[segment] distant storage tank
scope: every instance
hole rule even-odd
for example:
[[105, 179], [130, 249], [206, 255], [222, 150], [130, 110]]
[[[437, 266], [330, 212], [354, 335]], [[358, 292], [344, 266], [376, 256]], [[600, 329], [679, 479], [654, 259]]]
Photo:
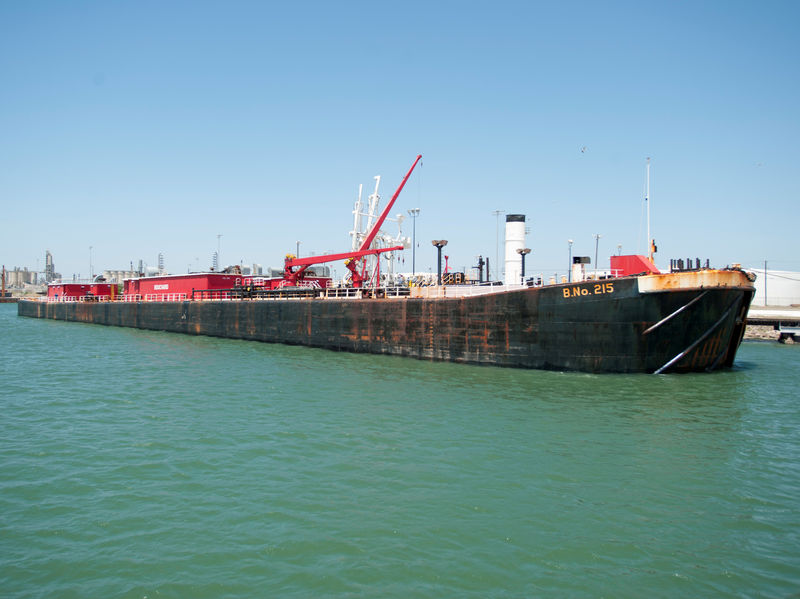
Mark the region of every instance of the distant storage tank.
[[506, 219], [505, 242], [505, 271], [504, 282], [506, 285], [513, 284], [521, 284], [522, 262], [522, 256], [516, 251], [525, 248], [525, 215], [519, 214], [507, 214]]
[[103, 276], [108, 283], [117, 284], [122, 284], [124, 280], [128, 278], [132, 278], [139, 275], [136, 271], [130, 270], [106, 270], [103, 272]]
[[325, 265], [314, 265], [307, 268], [306, 272], [309, 276], [326, 277], [331, 277], [331, 270], [329, 266]]

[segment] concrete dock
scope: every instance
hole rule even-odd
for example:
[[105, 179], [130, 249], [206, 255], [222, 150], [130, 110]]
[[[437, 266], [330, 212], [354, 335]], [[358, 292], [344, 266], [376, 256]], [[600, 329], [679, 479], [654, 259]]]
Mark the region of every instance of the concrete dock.
[[774, 340], [784, 342], [800, 342], [800, 306], [751, 306], [748, 313], [745, 339], [759, 339]]

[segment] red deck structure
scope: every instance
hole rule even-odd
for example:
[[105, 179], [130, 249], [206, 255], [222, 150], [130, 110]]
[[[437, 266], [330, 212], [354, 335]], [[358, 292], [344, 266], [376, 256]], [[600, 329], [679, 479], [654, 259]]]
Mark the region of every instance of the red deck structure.
[[611, 256], [610, 261], [610, 267], [613, 276], [618, 277], [628, 276], [638, 274], [660, 274], [660, 272], [653, 263], [647, 257], [640, 255], [621, 255], [619, 256]]

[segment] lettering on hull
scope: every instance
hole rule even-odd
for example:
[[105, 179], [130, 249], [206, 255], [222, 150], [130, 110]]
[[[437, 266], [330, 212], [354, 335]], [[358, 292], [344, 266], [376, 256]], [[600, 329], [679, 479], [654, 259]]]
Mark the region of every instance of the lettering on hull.
[[563, 298], [573, 298], [585, 296], [610, 294], [614, 292], [614, 283], [610, 282], [598, 283], [590, 285], [585, 285], [566, 287], [562, 290]]

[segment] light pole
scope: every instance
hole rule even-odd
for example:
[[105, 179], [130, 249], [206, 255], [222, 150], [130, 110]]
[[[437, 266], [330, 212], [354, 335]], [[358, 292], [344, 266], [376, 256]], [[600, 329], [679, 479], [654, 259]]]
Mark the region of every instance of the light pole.
[[515, 251], [521, 255], [521, 281], [524, 286], [525, 280], [525, 261], [526, 255], [530, 253], [532, 249], [526, 248], [519, 248]]
[[595, 265], [595, 273], [597, 273], [598, 267], [598, 262], [597, 264], [598, 257], [599, 239], [603, 236], [600, 234], [594, 234], [593, 237], [595, 238], [596, 244]]
[[[499, 263], [499, 215], [505, 212], [502, 210], [494, 210], [493, 213], [496, 217], [496, 258], [495, 267], [498, 275], [500, 274]], [[489, 279], [489, 275], [487, 272], [487, 280]]]
[[412, 275], [415, 274], [415, 251], [416, 247], [415, 236], [415, 231], [416, 219], [420, 212], [420, 208], [408, 209], [408, 213], [412, 218]]
[[572, 239], [568, 239], [569, 252], [568, 267], [568, 282], [571, 282], [572, 270], [572, 251], [573, 241]]
[[437, 272], [437, 284], [440, 285], [442, 284], [442, 275], [441, 264], [442, 248], [447, 245], [448, 241], [446, 240], [432, 240], [432, 245], [437, 248], [438, 252], [437, 265], [438, 263]]
[[300, 257], [299, 250], [301, 242], [302, 241], [296, 241], [296, 253], [295, 257], [298, 258]]

